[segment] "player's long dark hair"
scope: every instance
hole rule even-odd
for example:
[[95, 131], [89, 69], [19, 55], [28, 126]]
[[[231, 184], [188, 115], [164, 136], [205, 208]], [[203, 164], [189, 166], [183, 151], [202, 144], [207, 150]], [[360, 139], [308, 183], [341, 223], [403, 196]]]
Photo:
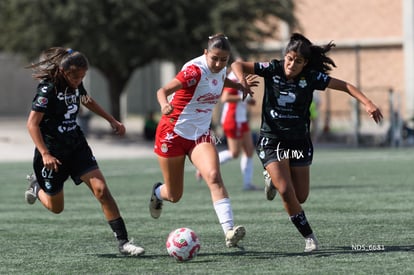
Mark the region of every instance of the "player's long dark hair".
[[40, 56], [39, 61], [30, 65], [25, 67], [28, 68], [33, 69], [33, 73], [32, 75], [34, 79], [43, 80], [49, 80], [55, 83], [60, 81], [62, 76], [60, 69], [63, 69], [64, 71], [68, 71], [76, 69], [88, 69], [89, 66], [87, 58], [81, 53], [73, 50], [69, 48], [57, 47], [52, 47], [42, 52]]
[[325, 54], [329, 52], [332, 47], [335, 47], [335, 45], [332, 41], [326, 45], [322, 46], [313, 45], [310, 40], [301, 34], [297, 33], [293, 33], [287, 46], [286, 45], [285, 54], [291, 51], [293, 51], [297, 53], [308, 61], [308, 62], [305, 68], [322, 72], [328, 74], [332, 69], [332, 67], [336, 67], [334, 61]]

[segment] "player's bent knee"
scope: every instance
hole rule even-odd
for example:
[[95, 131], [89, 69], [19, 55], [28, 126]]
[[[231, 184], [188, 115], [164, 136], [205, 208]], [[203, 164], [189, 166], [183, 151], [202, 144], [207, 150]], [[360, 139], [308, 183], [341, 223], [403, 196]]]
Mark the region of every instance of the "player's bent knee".
[[64, 208], [63, 206], [58, 206], [60, 207], [53, 206], [55, 207], [48, 208], [51, 212], [55, 214], [59, 214], [63, 212]]
[[298, 197], [298, 200], [300, 204], [302, 204], [306, 202], [307, 198], [308, 197], [300, 198], [302, 197]]
[[219, 170], [214, 170], [216, 169], [212, 170], [206, 175], [205, 181], [210, 183], [214, 183], [221, 182], [221, 178]]

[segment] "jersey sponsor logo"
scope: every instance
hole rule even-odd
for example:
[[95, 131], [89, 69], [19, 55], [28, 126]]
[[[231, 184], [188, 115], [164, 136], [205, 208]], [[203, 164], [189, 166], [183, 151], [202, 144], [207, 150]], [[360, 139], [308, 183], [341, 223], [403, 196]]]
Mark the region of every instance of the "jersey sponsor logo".
[[49, 100], [45, 97], [40, 96], [40, 97], [37, 98], [37, 101], [36, 106], [41, 107], [45, 107], [47, 105], [48, 101]]
[[75, 128], [76, 130], [77, 125], [67, 126], [60, 125], [59, 127], [58, 125], [58, 131], [61, 133], [69, 132], [74, 130]]
[[274, 119], [278, 118], [281, 119], [295, 119], [300, 117], [297, 115], [289, 114], [285, 114], [287, 115], [276, 113], [278, 112], [274, 110], [273, 108], [270, 112], [271, 117]]
[[187, 86], [189, 87], [193, 86], [197, 84], [197, 79], [199, 74], [197, 70], [193, 67], [192, 66], [188, 66], [182, 71], [183, 77], [185, 81]]
[[325, 82], [327, 82], [329, 76], [321, 72], [320, 72], [317, 77], [317, 80], [321, 80], [321, 79]]
[[197, 70], [196, 70], [190, 66], [186, 68], [183, 72], [184, 79], [188, 80], [188, 79], [192, 78], [196, 78], [198, 75]]
[[188, 87], [194, 86], [197, 82], [198, 81], [194, 78], [190, 79], [186, 81]]
[[211, 104], [215, 104], [217, 103], [219, 98], [220, 98], [220, 94], [214, 94], [210, 92], [201, 96], [196, 99], [199, 103]]
[[209, 113], [213, 110], [211, 109], [198, 109], [197, 107], [196, 112], [199, 113]]
[[296, 95], [294, 93], [290, 92], [286, 93], [281, 93], [277, 99], [279, 105], [285, 107], [287, 103], [291, 103], [295, 102], [296, 98]]
[[61, 101], [65, 101], [67, 105], [72, 104], [77, 102], [77, 95], [75, 94], [68, 95], [68, 94], [65, 95], [64, 93], [60, 92], [59, 92], [57, 96], [57, 98]]
[[74, 104], [67, 106], [67, 111], [64, 115], [65, 119], [68, 120], [70, 119], [72, 115], [77, 113], [78, 111], [78, 106]]
[[42, 93], [47, 93], [48, 89], [48, 86], [44, 86], [40, 89]]
[[278, 117], [278, 113], [274, 110], [273, 109], [270, 111], [270, 116], [271, 114], [272, 118], [274, 118], [274, 119]]

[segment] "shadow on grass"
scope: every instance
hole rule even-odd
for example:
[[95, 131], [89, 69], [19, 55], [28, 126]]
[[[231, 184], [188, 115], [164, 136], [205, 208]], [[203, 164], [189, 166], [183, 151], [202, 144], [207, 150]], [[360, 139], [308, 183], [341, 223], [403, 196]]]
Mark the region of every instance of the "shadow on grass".
[[327, 248], [322, 248], [317, 251], [309, 253], [300, 252], [296, 253], [282, 252], [251, 251], [247, 251], [242, 255], [254, 258], [260, 258], [283, 257], [311, 256], [316, 257], [326, 257], [339, 255], [352, 254], [367, 254], [378, 253], [401, 252], [414, 252], [414, 245], [404, 245], [402, 246], [385, 246], [383, 250], [377, 250], [371, 249], [371, 250], [367, 247], [363, 249], [351, 249], [353, 248], [348, 246], [346, 247], [342, 246]]
[[[115, 259], [126, 258], [134, 258], [149, 259], [164, 258], [168, 258], [171, 257], [166, 254], [168, 253], [158, 254], [145, 254], [141, 256], [128, 256], [122, 255], [118, 253], [110, 253], [112, 254], [106, 253], [108, 254], [97, 254], [95, 255], [99, 258], [111, 258]], [[199, 253], [197, 257], [199, 260], [199, 257], [208, 256], [238, 256], [246, 254], [246, 250], [242, 247], [238, 247], [233, 250], [228, 252], [214, 253]]]
[[[245, 251], [243, 247], [236, 251], [223, 252], [217, 253], [199, 253], [197, 257], [197, 262], [203, 261], [202, 258], [211, 256], [230, 257], [238, 256], [247, 257], [258, 259], [265, 259], [277, 257], [291, 257], [304, 256], [323, 257], [327, 257], [339, 255], [352, 254], [367, 254], [378, 253], [401, 252], [414, 252], [414, 245], [404, 245], [402, 246], [385, 246], [383, 250], [370, 250], [367, 248], [364, 250], [359, 250], [353, 249], [348, 246], [346, 247], [342, 246], [327, 248], [322, 248], [318, 251], [310, 253], [299, 252], [295, 253], [271, 251], [258, 251], [246, 250]], [[146, 254], [138, 257], [130, 256], [124, 256], [119, 254], [113, 253], [115, 254], [97, 254], [97, 257], [102, 258], [131, 258], [150, 259], [163, 258], [170, 257], [166, 254]]]

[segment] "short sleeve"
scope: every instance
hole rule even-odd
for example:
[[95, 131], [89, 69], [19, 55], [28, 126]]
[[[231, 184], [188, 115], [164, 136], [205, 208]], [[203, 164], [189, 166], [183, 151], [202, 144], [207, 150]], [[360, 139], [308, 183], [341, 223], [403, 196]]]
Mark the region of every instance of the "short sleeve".
[[275, 59], [268, 62], [258, 62], [254, 63], [254, 73], [258, 75], [265, 78], [273, 77], [275, 75], [279, 75], [283, 73], [283, 66], [280, 61], [279, 61]]
[[38, 85], [36, 94], [32, 102], [32, 109], [33, 111], [42, 112], [46, 112], [51, 101], [51, 97], [55, 95], [53, 94], [54, 88], [53, 84], [46, 82], [42, 82]]
[[331, 77], [328, 75], [322, 72], [314, 71], [311, 72], [312, 76], [312, 79], [314, 79], [313, 86], [315, 90], [325, 90], [329, 84]]
[[185, 88], [192, 87], [198, 83], [201, 77], [201, 71], [199, 67], [195, 65], [190, 65], [182, 69], [176, 76], [176, 79], [180, 81], [184, 89]]

